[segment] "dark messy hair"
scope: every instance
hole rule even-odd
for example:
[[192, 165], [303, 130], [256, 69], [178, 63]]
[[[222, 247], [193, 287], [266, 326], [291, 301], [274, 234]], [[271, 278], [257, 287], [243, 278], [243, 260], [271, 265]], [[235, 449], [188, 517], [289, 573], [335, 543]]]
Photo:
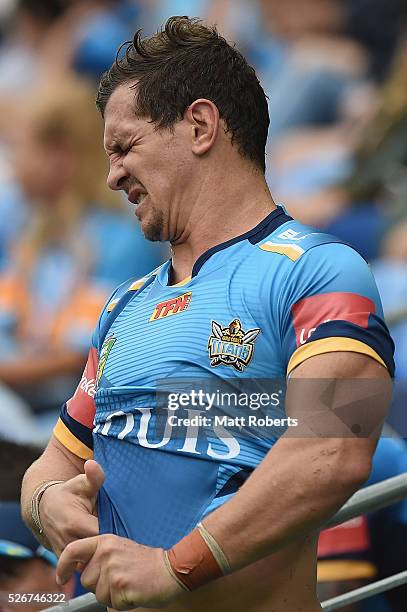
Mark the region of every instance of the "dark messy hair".
[[137, 31], [132, 41], [124, 43], [118, 53], [115, 62], [102, 77], [99, 86], [96, 104], [103, 117], [108, 100], [114, 91], [121, 84], [137, 82], [134, 103], [137, 116], [150, 118], [157, 128], [171, 128], [177, 120], [181, 120], [188, 106], [195, 100], [201, 98], [209, 99], [216, 105], [234, 144], [236, 144], [241, 155], [265, 171], [265, 147], [269, 123], [267, 99], [254, 70], [237, 49], [220, 36], [215, 27], [207, 27], [198, 19], [193, 19], [183, 16], [172, 16], [158, 33], [148, 38], [141, 37], [141, 30]]

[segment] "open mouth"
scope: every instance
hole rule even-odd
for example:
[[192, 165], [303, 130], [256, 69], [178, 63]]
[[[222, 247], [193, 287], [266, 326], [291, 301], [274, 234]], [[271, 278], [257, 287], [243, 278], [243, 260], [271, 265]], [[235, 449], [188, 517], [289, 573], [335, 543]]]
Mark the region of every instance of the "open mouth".
[[144, 200], [147, 197], [148, 193], [139, 189], [134, 189], [129, 193], [128, 198], [129, 201], [134, 204], [135, 204], [137, 208]]

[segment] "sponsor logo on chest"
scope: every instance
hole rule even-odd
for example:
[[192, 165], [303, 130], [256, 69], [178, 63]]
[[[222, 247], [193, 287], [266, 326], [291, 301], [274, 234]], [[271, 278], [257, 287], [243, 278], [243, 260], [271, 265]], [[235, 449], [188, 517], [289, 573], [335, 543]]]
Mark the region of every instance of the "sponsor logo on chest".
[[192, 292], [188, 292], [181, 295], [171, 299], [161, 302], [155, 306], [154, 310], [149, 320], [154, 321], [160, 319], [183, 312], [188, 309], [191, 302], [192, 296]]

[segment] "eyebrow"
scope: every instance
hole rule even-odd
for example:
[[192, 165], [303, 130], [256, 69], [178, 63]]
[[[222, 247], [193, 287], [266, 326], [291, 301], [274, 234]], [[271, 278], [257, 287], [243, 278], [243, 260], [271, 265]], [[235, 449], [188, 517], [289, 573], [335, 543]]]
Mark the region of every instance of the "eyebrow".
[[122, 134], [119, 130], [110, 138], [108, 137], [104, 139], [104, 147], [106, 151], [111, 150], [115, 151], [119, 149], [123, 151], [127, 147], [129, 142], [139, 138], [139, 134], [132, 133], [130, 134]]
[[126, 147], [126, 142], [130, 139], [128, 138], [123, 138], [116, 134], [116, 135], [111, 138], [106, 138], [104, 141], [104, 146], [106, 153], [107, 151], [111, 151], [124, 150]]

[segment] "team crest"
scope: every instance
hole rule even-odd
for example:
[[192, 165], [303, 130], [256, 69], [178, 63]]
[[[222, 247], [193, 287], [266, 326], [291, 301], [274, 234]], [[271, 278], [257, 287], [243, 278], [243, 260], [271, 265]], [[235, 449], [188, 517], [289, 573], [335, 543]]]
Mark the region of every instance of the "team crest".
[[240, 372], [249, 364], [253, 356], [254, 346], [254, 342], [261, 330], [258, 328], [252, 329], [245, 332], [242, 328], [241, 323], [239, 319], [234, 319], [227, 327], [223, 327], [215, 321], [211, 321], [211, 327], [212, 333], [208, 341], [208, 348], [211, 366], [228, 365]]
[[98, 364], [96, 379], [98, 385], [104, 370], [104, 368], [111, 350], [113, 347], [117, 339], [114, 335], [110, 335], [103, 343]]

